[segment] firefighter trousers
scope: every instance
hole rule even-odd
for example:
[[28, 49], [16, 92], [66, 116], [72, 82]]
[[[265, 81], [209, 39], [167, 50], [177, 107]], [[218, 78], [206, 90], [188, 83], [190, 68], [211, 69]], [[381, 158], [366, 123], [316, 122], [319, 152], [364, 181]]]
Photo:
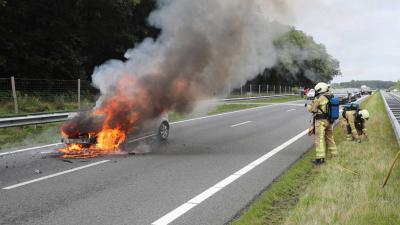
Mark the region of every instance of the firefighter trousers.
[[333, 126], [329, 121], [325, 119], [320, 119], [322, 120], [316, 120], [315, 123], [315, 136], [316, 154], [316, 158], [318, 159], [322, 158], [326, 158], [327, 152], [328, 152], [333, 156], [337, 156], [338, 152], [336, 146], [333, 135]]

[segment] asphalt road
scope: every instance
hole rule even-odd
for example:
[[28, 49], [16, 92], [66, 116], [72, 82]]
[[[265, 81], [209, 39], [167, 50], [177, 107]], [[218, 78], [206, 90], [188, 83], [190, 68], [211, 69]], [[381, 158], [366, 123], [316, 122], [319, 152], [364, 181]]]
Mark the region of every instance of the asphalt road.
[[230, 221], [313, 144], [313, 139], [304, 135], [304, 131], [309, 125], [310, 116], [300, 101], [298, 105], [294, 104], [278, 104], [172, 124], [168, 142], [160, 145], [146, 145], [142, 143], [135, 143], [130, 147], [151, 148], [151, 152], [138, 155], [119, 155], [86, 160], [73, 160], [63, 161], [54, 154], [54, 146], [5, 155], [0, 156], [0, 224], [77, 224], [82, 225], [97, 224], [138, 224], [168, 224], [221, 225]]

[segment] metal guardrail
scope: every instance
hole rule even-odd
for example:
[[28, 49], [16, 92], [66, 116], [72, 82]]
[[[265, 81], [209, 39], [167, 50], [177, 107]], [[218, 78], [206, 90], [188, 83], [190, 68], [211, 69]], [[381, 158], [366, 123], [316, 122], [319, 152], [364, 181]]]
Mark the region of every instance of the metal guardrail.
[[262, 99], [275, 98], [289, 96], [295, 96], [295, 94], [284, 94], [282, 95], [272, 95], [264, 96], [248, 97], [232, 98], [222, 99], [221, 101], [225, 102], [236, 101], [251, 100]]
[[53, 113], [49, 114], [33, 115], [21, 116], [15, 117], [1, 118], [0, 121], [0, 128], [13, 127], [26, 125], [30, 125], [47, 123], [64, 121], [72, 117], [78, 113], [74, 112], [70, 112], [68, 113]]
[[400, 96], [390, 93], [382, 91], [381, 90], [381, 95], [383, 99], [386, 109], [396, 135], [397, 141], [400, 146]]
[[[58, 122], [65, 121], [77, 114], [77, 112], [58, 112], [60, 113], [38, 114], [34, 114], [22, 116], [0, 118], [0, 128], [13, 127], [27, 125], [41, 124], [54, 122]], [[277, 95], [267, 96], [249, 97], [239, 98], [225, 99], [220, 100], [226, 102], [235, 101], [248, 100], [268, 98], [274, 98], [287, 96], [291, 96], [294, 94], [289, 94], [285, 95]]]

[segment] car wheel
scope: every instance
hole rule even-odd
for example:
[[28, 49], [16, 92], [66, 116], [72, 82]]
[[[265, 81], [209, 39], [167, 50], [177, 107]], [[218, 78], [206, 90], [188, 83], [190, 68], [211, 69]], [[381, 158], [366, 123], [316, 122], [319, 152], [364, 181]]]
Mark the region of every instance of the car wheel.
[[169, 124], [166, 122], [162, 122], [159, 128], [158, 133], [158, 138], [161, 142], [162, 141], [168, 140], [167, 139], [169, 135]]

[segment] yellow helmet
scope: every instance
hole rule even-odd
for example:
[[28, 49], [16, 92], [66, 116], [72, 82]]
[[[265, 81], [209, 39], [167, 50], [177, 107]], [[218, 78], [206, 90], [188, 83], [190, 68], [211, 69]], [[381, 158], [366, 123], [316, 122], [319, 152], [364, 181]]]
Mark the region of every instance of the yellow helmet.
[[321, 82], [317, 84], [314, 89], [315, 89], [316, 93], [320, 93], [319, 94], [328, 92], [329, 91], [330, 85], [327, 84], [323, 82]]
[[360, 115], [362, 119], [367, 120], [369, 119], [369, 114], [368, 110], [364, 109], [364, 110], [359, 111], [359, 115]]

